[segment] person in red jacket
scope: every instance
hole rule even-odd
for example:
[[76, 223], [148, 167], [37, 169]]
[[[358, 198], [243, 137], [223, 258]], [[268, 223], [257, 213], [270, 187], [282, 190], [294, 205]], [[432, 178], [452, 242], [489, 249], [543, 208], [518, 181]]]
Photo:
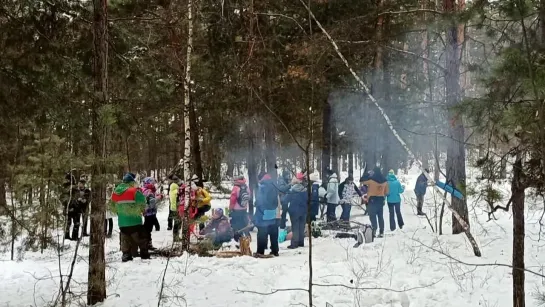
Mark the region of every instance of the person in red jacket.
[[251, 195], [251, 191], [246, 182], [245, 178], [243, 176], [239, 176], [234, 179], [234, 184], [230, 198], [230, 202], [229, 209], [231, 220], [231, 225], [233, 229], [234, 233], [234, 238], [237, 243], [242, 234], [249, 235], [248, 231], [241, 233], [239, 231], [247, 227], [250, 221], [248, 215], [248, 211], [247, 211]]

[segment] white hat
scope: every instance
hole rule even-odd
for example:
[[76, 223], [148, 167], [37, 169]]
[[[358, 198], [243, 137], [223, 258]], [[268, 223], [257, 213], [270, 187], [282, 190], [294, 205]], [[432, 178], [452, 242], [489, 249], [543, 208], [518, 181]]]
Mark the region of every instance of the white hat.
[[320, 174], [317, 172], [315, 172], [311, 174], [310, 175], [309, 177], [310, 181], [317, 182], [315, 181], [320, 181]]

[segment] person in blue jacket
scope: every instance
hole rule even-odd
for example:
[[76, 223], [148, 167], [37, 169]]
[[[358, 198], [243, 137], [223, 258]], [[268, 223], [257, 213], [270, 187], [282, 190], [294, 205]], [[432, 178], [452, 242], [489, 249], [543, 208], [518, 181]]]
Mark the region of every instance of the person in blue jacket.
[[389, 192], [387, 195], [387, 200], [389, 211], [389, 216], [390, 230], [393, 231], [396, 229], [396, 215], [397, 217], [397, 223], [402, 230], [404, 223], [400, 208], [401, 202], [401, 194], [404, 193], [405, 188], [397, 179], [393, 170], [390, 170], [387, 179], [388, 180]]
[[283, 203], [288, 204], [288, 211], [290, 216], [290, 220], [293, 233], [289, 249], [295, 249], [299, 247], [304, 247], [305, 230], [305, 226], [307, 218], [308, 204], [308, 193], [306, 188], [303, 183], [304, 179], [304, 174], [298, 173], [292, 182], [292, 186], [289, 192], [284, 196]]
[[261, 173], [258, 177], [259, 181], [255, 204], [254, 225], [258, 228], [256, 257], [260, 257], [264, 256], [264, 252], [267, 247], [269, 236], [271, 243], [271, 255], [278, 256], [279, 249], [278, 242], [278, 227], [277, 218], [279, 218], [280, 204], [277, 186], [270, 175], [266, 173]]

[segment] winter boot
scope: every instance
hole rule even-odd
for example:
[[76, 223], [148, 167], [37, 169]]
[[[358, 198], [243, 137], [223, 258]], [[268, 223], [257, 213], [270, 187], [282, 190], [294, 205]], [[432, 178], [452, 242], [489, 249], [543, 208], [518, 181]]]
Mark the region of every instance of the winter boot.
[[140, 258], [143, 259], [151, 259], [150, 255], [148, 250], [141, 250], [140, 253]]
[[122, 262], [132, 261], [133, 259], [132, 255], [129, 253], [123, 253], [122, 258]]
[[148, 248], [148, 250], [152, 251], [157, 250], [157, 248], [153, 246], [151, 240], [150, 241], [147, 246]]
[[64, 239], [69, 240], [71, 239], [70, 234], [68, 231], [66, 231], [64, 237]]

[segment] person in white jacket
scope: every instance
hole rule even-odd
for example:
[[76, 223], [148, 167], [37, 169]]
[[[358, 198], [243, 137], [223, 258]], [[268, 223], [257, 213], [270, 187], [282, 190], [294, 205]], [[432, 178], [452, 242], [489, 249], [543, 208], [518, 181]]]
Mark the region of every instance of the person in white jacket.
[[335, 210], [338, 205], [340, 200], [338, 195], [339, 181], [336, 173], [331, 170], [327, 170], [327, 192], [326, 196], [327, 208], [326, 214], [327, 218], [327, 222], [332, 222], [337, 220]]

